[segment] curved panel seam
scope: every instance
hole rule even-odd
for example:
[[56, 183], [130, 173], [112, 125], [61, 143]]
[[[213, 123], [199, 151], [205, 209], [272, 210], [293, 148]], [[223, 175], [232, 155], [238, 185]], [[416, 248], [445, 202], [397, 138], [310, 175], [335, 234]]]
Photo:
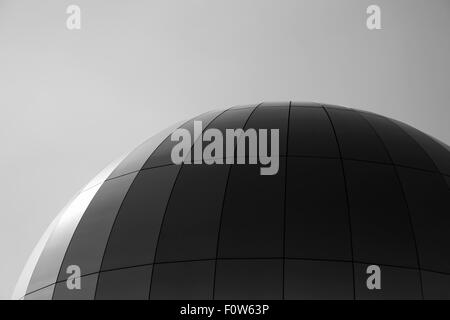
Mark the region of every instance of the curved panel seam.
[[[158, 265], [201, 262], [216, 261], [247, 261], [276, 260], [282, 260], [282, 258], [276, 257], [273, 258], [269, 257], [253, 257], [247, 258], [237, 257], [235, 258], [205, 259], [182, 260], [178, 261], [162, 262], [123, 267], [105, 270], [98, 272], [89, 273], [80, 277], [73, 278], [77, 279], [86, 277], [103, 273], [146, 267]], [[352, 262], [365, 265], [376, 264], [375, 262], [354, 260], [356, 261], [349, 260], [329, 259], [306, 258], [290, 257], [286, 257], [286, 260], [311, 262], [338, 263], [352, 263]], [[437, 270], [417, 268], [387, 264], [378, 264], [379, 266], [420, 272], [421, 271], [446, 276], [450, 276], [450, 272], [437, 271]], [[42, 290], [55, 285], [66, 282], [68, 280], [61, 280], [42, 287], [32, 291], [20, 298], [25, 298], [25, 297]]]
[[283, 219], [283, 264], [282, 269], [283, 267], [282, 274], [282, 300], [285, 300], [285, 276], [286, 254], [286, 227], [287, 205], [287, 191], [288, 169], [289, 149], [290, 123], [290, 116], [292, 104], [292, 100], [289, 103], [288, 113], [287, 126], [286, 149], [285, 167], [284, 196]]
[[[347, 158], [341, 158], [344, 160], [361, 162], [366, 163], [370, 163], [384, 165], [389, 166], [394, 165], [398, 167], [430, 173], [435, 173], [440, 174], [446, 177], [450, 178], [450, 176], [437, 170], [436, 171], [410, 166], [400, 164], [392, 163], [393, 164], [378, 161], [361, 159]], [[148, 170], [149, 170], [176, 165], [172, 163], [167, 163], [169, 164], [160, 165], [133, 171], [111, 178], [109, 178], [103, 182], [100, 182], [84, 190], [80, 191], [80, 194], [90, 190], [95, 187], [104, 183], [105, 182], [110, 181], [133, 174]], [[286, 155], [280, 155], [279, 158], [285, 158], [312, 159], [323, 159], [340, 160], [340, 157], [325, 156], [303, 155], [287, 155], [287, 152]], [[210, 158], [213, 159], [220, 159], [225, 160], [229, 157], [224, 157], [220, 158]], [[250, 158], [246, 154], [245, 159]]]
[[[213, 287], [212, 300], [215, 300], [216, 282], [217, 265], [217, 261], [219, 256], [219, 252], [220, 238], [222, 226], [223, 214], [228, 187], [230, 177], [231, 173], [232, 166], [231, 164], [228, 170], [227, 179], [225, 185], [224, 193], [222, 202], [222, 206], [220, 215], [219, 220], [219, 225], [217, 238], [216, 249], [216, 257], [214, 266], [213, 279]], [[251, 117], [254, 113], [259, 107], [262, 103], [260, 103], [255, 107], [249, 115], [245, 122], [243, 126], [243, 130], [245, 130], [245, 128]], [[235, 153], [236, 155], [236, 150], [237, 146], [235, 146]]]
[[[410, 208], [402, 182], [400, 178], [400, 175], [391, 155], [385, 143], [372, 124], [360, 113], [356, 112], [369, 126], [377, 137], [384, 149], [389, 158], [392, 163], [396, 178], [399, 184], [401, 192], [408, 214], [408, 218], [410, 226], [413, 239], [416, 256], [416, 260], [418, 269], [420, 270], [421, 265], [420, 260], [419, 252], [416, 235]], [[423, 280], [421, 272], [419, 270], [419, 278], [420, 284], [421, 293], [422, 301], [424, 298]], [[387, 120], [392, 123], [394, 123], [390, 120]]]
[[[139, 172], [143, 169], [148, 160], [158, 149], [173, 132], [181, 128], [188, 123], [198, 117], [194, 117], [193, 117], [179, 125], [176, 129], [169, 133], [165, 137], [161, 139], [161, 141], [147, 157], [140, 168], [137, 170], [133, 170], [135, 171], [125, 173], [118, 176], [114, 176], [111, 178], [115, 170], [114, 169], [105, 181], [109, 181], [132, 173]], [[142, 146], [146, 144], [148, 140], [144, 141], [139, 146], [132, 150], [122, 161], [125, 161], [128, 157], [132, 155], [135, 150]], [[210, 110], [210, 112], [206, 112], [199, 115], [198, 118], [211, 112]], [[120, 164], [120, 162], [117, 167], [118, 168]], [[160, 166], [156, 166], [154, 167], [158, 167]], [[153, 138], [148, 138], [151, 139]]]
[[[394, 121], [391, 120], [392, 123], [396, 126], [403, 132], [408, 136], [410, 137], [412, 141], [416, 143], [418, 146], [424, 153], [429, 159], [432, 163], [436, 169], [436, 171], [430, 173], [438, 173], [440, 177], [444, 180], [444, 184], [447, 184], [444, 178], [443, 179], [443, 175], [446, 175], [446, 173], [442, 172], [438, 166], [433, 158], [425, 148], [410, 134], [404, 129], [400, 126]], [[427, 134], [420, 132], [425, 135]]]
[[[67, 246], [65, 249], [62, 260], [61, 259], [61, 264], [56, 275], [56, 284], [64, 264], [65, 259], [75, 234], [79, 226], [86, 211], [89, 207], [104, 184], [105, 184], [106, 180], [102, 183], [101, 183], [97, 190], [90, 200], [90, 201], [85, 208], [77, 224], [74, 229]], [[56, 292], [55, 288], [52, 293], [52, 300]], [[84, 190], [79, 194], [83, 193], [88, 190]], [[94, 186], [91, 188], [89, 188], [89, 190], [93, 188], [96, 187]]]
[[[122, 200], [116, 215], [114, 218], [113, 224], [111, 226], [106, 243], [105, 242], [105, 247], [103, 251], [102, 258], [100, 263], [99, 272], [100, 273], [101, 271], [105, 256], [108, 245], [110, 238], [118, 217], [121, 211], [123, 205], [128, 194], [136, 180], [138, 173], [136, 173], [132, 182], [131, 182], [129, 187]], [[97, 277], [96, 282], [94, 294], [94, 299], [96, 298], [98, 285], [99, 283], [99, 277]]]
[[328, 111], [323, 104], [322, 107], [326, 114], [332, 127], [336, 142], [339, 154], [343, 177], [344, 188], [346, 196], [347, 211], [349, 228], [350, 238], [350, 247], [352, 260], [353, 286], [353, 299], [356, 300], [355, 269], [355, 264], [354, 255], [353, 242], [352, 225], [351, 220], [350, 205], [347, 182], [346, 174], [344, 165], [344, 161], [342, 157], [342, 153], [335, 127], [333, 122], [328, 112]]
[[[164, 213], [162, 218], [156, 243], [154, 257], [153, 262], [155, 263], [157, 256], [159, 243], [165, 220], [170, 201], [172, 197], [173, 193], [174, 190], [180, 175], [181, 171], [183, 167], [183, 163], [182, 162], [178, 171], [172, 186], [168, 199], [166, 204]], [[150, 300], [153, 282], [154, 270], [156, 268], [152, 268], [150, 278], [150, 282], [148, 296], [148, 300]], [[231, 109], [231, 107], [221, 112], [209, 122], [207, 126], [202, 130], [202, 134], [210, 124], [226, 112]], [[194, 141], [191, 148], [191, 153], [194, 148], [195, 144], [198, 140]], [[194, 118], [189, 121], [194, 120], [199, 117]], [[198, 116], [201, 117], [202, 115]], [[191, 154], [188, 155], [191, 156]]]

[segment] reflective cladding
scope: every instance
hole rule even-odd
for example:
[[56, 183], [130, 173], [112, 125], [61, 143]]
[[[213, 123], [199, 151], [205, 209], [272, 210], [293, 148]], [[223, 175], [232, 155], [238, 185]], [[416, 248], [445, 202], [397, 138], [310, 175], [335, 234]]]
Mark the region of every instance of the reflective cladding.
[[39, 258], [28, 286], [27, 292], [34, 291], [54, 283], [57, 281], [58, 274], [66, 252], [72, 237], [77, 227], [87, 208], [98, 191], [101, 185], [97, 185], [81, 193], [61, 212], [58, 221], [45, 246]]
[[[235, 165], [230, 169], [221, 218], [221, 228], [219, 232], [218, 258], [279, 257], [283, 256], [284, 185], [285, 161], [281, 157], [278, 174], [270, 176], [261, 176], [259, 166], [249, 165]], [[244, 130], [253, 129], [279, 129], [279, 155], [286, 154], [288, 115], [289, 117], [289, 104], [283, 103], [263, 103], [252, 112], [245, 125]]]
[[320, 107], [313, 107], [299, 106], [293, 103], [290, 111], [288, 147], [289, 156], [303, 156], [326, 157], [339, 157], [339, 152], [332, 126], [324, 109]]
[[123, 200], [136, 174], [131, 174], [105, 182], [99, 190], [86, 210], [77, 227], [66, 252], [58, 277], [58, 282], [67, 279], [68, 275], [66, 272], [68, 266], [75, 265], [79, 266], [82, 275], [90, 274], [99, 272], [105, 248], [115, 219]]
[[180, 122], [155, 135], [143, 143], [131, 152], [117, 167], [111, 174], [108, 179], [110, 179], [126, 174], [140, 170], [143, 166], [150, 156], [163, 141], [176, 129], [183, 123]]
[[322, 104], [314, 102], [301, 102], [291, 101], [290, 105], [292, 106], [290, 107], [300, 107], [317, 108], [322, 108]]
[[142, 267], [128, 268], [105, 272], [100, 272], [95, 299], [99, 300], [148, 300], [152, 270], [152, 266], [144, 266]]
[[448, 254], [450, 246], [450, 191], [447, 187], [444, 180], [440, 174], [404, 168], [398, 168], [401, 179], [409, 206], [416, 236], [421, 267], [429, 270], [445, 272], [450, 272], [450, 255]]
[[206, 128], [209, 129], [216, 129], [220, 131], [224, 136], [226, 133], [226, 129], [231, 129], [244, 128], [245, 125], [249, 117], [254, 111], [256, 107], [255, 105], [240, 109], [230, 109], [221, 114], [216, 118], [212, 121], [210, 123]]
[[445, 174], [450, 175], [450, 154], [449, 147], [441, 143], [427, 135], [412, 127], [401, 122], [395, 121], [400, 127], [419, 143], [431, 158], [439, 170], [440, 171]]
[[246, 299], [253, 300], [282, 299], [283, 279], [283, 260], [258, 260], [221, 260], [217, 261], [217, 265], [214, 297], [219, 300], [226, 299]]
[[319, 299], [328, 300], [344, 300], [353, 299], [353, 270], [352, 263], [340, 262], [320, 261], [286, 260], [285, 265], [285, 285], [284, 298], [290, 300], [315, 300]]
[[326, 108], [334, 127], [343, 158], [361, 160], [382, 162], [387, 163], [391, 163], [382, 143], [370, 125], [355, 111], [340, 110], [332, 108]]
[[288, 159], [287, 167], [286, 226], [286, 257], [293, 258], [323, 259], [352, 260], [351, 248], [351, 240], [349, 228], [349, 216], [346, 202], [345, 183], [340, 160], [334, 159]]
[[[252, 129], [258, 130], [261, 129], [265, 129], [269, 130], [274, 129], [279, 129], [279, 155], [286, 155], [287, 137], [287, 129], [289, 113], [289, 103], [263, 103], [252, 113], [245, 127], [245, 130]], [[270, 150], [270, 139], [268, 139], [269, 147], [268, 145], [268, 150]]]
[[424, 298], [428, 300], [450, 300], [450, 275], [446, 274], [442, 274], [424, 271], [422, 271], [422, 280], [423, 284]]
[[[35, 247], [26, 264], [21, 274], [14, 291], [12, 298], [13, 300], [17, 300], [22, 299], [26, 295], [28, 287], [34, 271], [41, 256], [46, 247], [48, 240], [55, 229], [61, 217], [60, 213], [53, 221], [39, 241]], [[36, 288], [42, 288], [42, 286], [37, 285]], [[28, 292], [34, 291], [33, 289]]]
[[344, 111], [352, 111], [355, 109], [351, 108], [350, 108], [338, 105], [332, 104], [323, 104], [323, 107], [326, 107], [328, 109], [334, 109]]
[[107, 270], [153, 263], [158, 238], [163, 218], [176, 177], [181, 167], [173, 165], [169, 166], [156, 168], [141, 171], [136, 178], [123, 202], [110, 236], [106, 249], [102, 266], [102, 270]]
[[[20, 299], [28, 286], [26, 299], [326, 299], [421, 299], [440, 299], [449, 299], [450, 258], [448, 252], [450, 245], [450, 177], [445, 168], [450, 151], [448, 146], [405, 125], [377, 115], [345, 108], [311, 103], [264, 103], [204, 114], [196, 119], [203, 121], [203, 128], [216, 129], [225, 135], [225, 129], [280, 129], [280, 165], [277, 175], [261, 176], [260, 165], [239, 164], [209, 165], [204, 163], [172, 165], [170, 155], [173, 144], [169, 136], [175, 126], [147, 141], [121, 161], [114, 163], [83, 189], [55, 220], [31, 257], [18, 289]], [[67, 265], [81, 266], [82, 291], [67, 290]], [[367, 264], [380, 265], [382, 290], [367, 290]], [[193, 119], [182, 126], [192, 131]]]
[[[211, 122], [205, 129], [213, 129], [218, 130], [222, 133], [223, 137], [226, 137], [226, 129], [243, 129], [249, 117], [255, 109], [256, 105], [242, 109], [230, 109], [220, 115]], [[226, 150], [226, 142], [224, 138], [223, 145], [224, 150]], [[203, 149], [204, 147], [211, 142], [203, 142]], [[235, 137], [235, 144], [239, 141], [239, 137]], [[219, 155], [214, 155], [213, 159], [217, 159]], [[228, 156], [225, 153], [224, 156]]]
[[[174, 146], [178, 144], [178, 141], [172, 141], [169, 135], [156, 149], [145, 163], [143, 167], [145, 169], [173, 164], [171, 157], [171, 153]], [[194, 137], [194, 121], [201, 121], [204, 129], [209, 123], [224, 111], [212, 111], [204, 114], [191, 120], [184, 124], [180, 127], [189, 131], [193, 139]]]
[[369, 121], [384, 143], [394, 163], [400, 165], [423, 169], [425, 170], [436, 171], [436, 167], [430, 158], [425, 152], [420, 145], [407, 134], [396, 124], [392, 121], [386, 118], [380, 116], [361, 113], [362, 116]]
[[255, 106], [255, 104], [250, 104], [248, 105], [241, 105], [235, 106], [229, 109], [230, 110], [234, 110], [245, 109], [252, 108], [252, 110]]
[[422, 299], [421, 290], [420, 275], [418, 270], [399, 268], [384, 266], [380, 266], [381, 276], [381, 290], [374, 289], [370, 290], [367, 285], [367, 281], [370, 274], [367, 273], [368, 264], [355, 264], [355, 285], [356, 299], [359, 300], [413, 300]]
[[126, 159], [126, 155], [122, 155], [111, 163], [94, 177], [81, 191], [85, 191], [93, 187], [103, 183], [109, 178], [111, 178], [111, 175], [122, 162]]
[[69, 289], [67, 282], [63, 281], [56, 284], [54, 293], [53, 300], [93, 300], [95, 296], [96, 285], [97, 285], [98, 274], [94, 274], [90, 275], [84, 276], [79, 279], [81, 285], [80, 289]]
[[223, 201], [229, 169], [229, 165], [183, 165], [174, 188], [166, 211], [158, 245], [156, 262], [161, 262], [185, 260], [212, 259], [216, 257], [217, 240]]
[[278, 175], [264, 176], [260, 175], [259, 167], [252, 165], [234, 165], [231, 170], [225, 196], [220, 235], [218, 254], [219, 258], [247, 258], [252, 257], [256, 258], [267, 257], [283, 257], [284, 201], [285, 178], [284, 161], [281, 161]]
[[407, 206], [402, 191], [401, 186], [397, 178], [394, 166], [345, 160], [344, 165], [347, 179], [354, 253], [354, 259], [358, 261], [373, 262], [390, 265], [417, 267], [417, 260], [416, 249]]
[[442, 141], [438, 139], [431, 136], [427, 136], [430, 138], [435, 142], [439, 144], [441, 146], [447, 151], [450, 152], [450, 146], [448, 145]]
[[56, 285], [51, 285], [46, 287], [28, 294], [24, 297], [24, 300], [50, 300], [52, 299], [55, 286]]
[[215, 261], [195, 261], [193, 262], [188, 262], [170, 263], [158, 264], [154, 266], [150, 299], [153, 300], [167, 299], [188, 300], [208, 300], [213, 298], [214, 273]]

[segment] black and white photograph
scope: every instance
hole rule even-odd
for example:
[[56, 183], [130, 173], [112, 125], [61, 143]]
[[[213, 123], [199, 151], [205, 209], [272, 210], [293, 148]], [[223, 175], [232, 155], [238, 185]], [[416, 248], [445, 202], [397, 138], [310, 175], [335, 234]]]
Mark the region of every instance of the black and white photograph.
[[450, 0], [0, 0], [0, 300], [149, 300], [150, 307], [167, 309], [167, 318], [268, 318], [299, 307], [300, 300], [450, 300]]

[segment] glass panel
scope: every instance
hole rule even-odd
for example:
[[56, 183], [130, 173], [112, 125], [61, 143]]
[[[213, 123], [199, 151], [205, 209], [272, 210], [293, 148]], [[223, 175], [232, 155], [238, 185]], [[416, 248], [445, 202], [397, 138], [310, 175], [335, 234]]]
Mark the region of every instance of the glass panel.
[[430, 270], [445, 272], [450, 272], [450, 256], [448, 253], [450, 246], [450, 191], [439, 173], [430, 173], [411, 169], [399, 168], [400, 177], [405, 191], [411, 214], [419, 251], [421, 267]]
[[440, 171], [445, 174], [450, 175], [450, 153], [449, 148], [444, 146], [444, 144], [416, 129], [399, 121], [395, 121], [400, 127], [414, 139], [419, 143], [432, 159]]
[[150, 138], [135, 149], [122, 161], [112, 173], [109, 178], [109, 179], [140, 170], [143, 166], [150, 156], [156, 149], [173, 131], [181, 126], [185, 122], [179, 122], [174, 125], [166, 129]]
[[306, 300], [310, 299], [315, 300], [348, 300], [353, 299], [353, 269], [351, 263], [314, 261], [291, 260], [286, 260], [285, 265], [285, 299], [296, 300]]
[[226, 299], [239, 300], [275, 300], [282, 299], [283, 279], [283, 260], [223, 260], [217, 262], [215, 293], [215, 299], [222, 300]]
[[98, 286], [95, 298], [98, 300], [148, 300], [149, 295], [152, 270], [152, 266], [130, 268], [105, 272], [100, 273]]
[[258, 106], [264, 108], [264, 107], [279, 108], [277, 109], [284, 108], [288, 108], [290, 104], [290, 102], [280, 101], [268, 101], [262, 103]]
[[328, 108], [344, 111], [353, 111], [354, 109], [338, 105], [327, 104], [322, 106], [326, 107], [328, 110]]
[[24, 297], [24, 300], [52, 300], [53, 293], [54, 291], [55, 285], [52, 285], [34, 292], [29, 294]]
[[[287, 130], [289, 110], [289, 103], [263, 103], [253, 112], [248, 121], [245, 127], [245, 131], [251, 128], [257, 130], [262, 129], [266, 129], [270, 132], [271, 129], [279, 129], [279, 155], [286, 155], [287, 135]], [[269, 145], [268, 149], [270, 152], [270, 139], [268, 139]]]
[[430, 136], [433, 140], [439, 144], [445, 149], [449, 152], [450, 152], [450, 146], [445, 143], [442, 141], [436, 138]]
[[99, 189], [102, 185], [96, 185], [90, 189], [81, 193], [70, 203], [63, 209], [59, 215], [57, 224], [53, 232], [47, 242], [39, 258], [28, 286], [27, 292], [35, 291], [45, 286], [52, 284], [56, 282], [61, 265], [72, 237], [84, 213]]
[[90, 274], [99, 272], [102, 259], [111, 230], [117, 214], [124, 198], [134, 179], [137, 174], [131, 174], [122, 177], [107, 181], [102, 186], [86, 210], [78, 225], [68, 248], [58, 276], [58, 281], [62, 281], [68, 278], [66, 272], [68, 266], [72, 265], [76, 265], [80, 267], [82, 275]]
[[20, 300], [26, 295], [28, 286], [30, 282], [31, 278], [36, 267], [40, 257], [46, 245], [48, 240], [54, 231], [61, 217], [60, 213], [53, 221], [42, 236], [38, 243], [36, 245], [27, 261], [25, 266], [16, 285], [12, 298], [14, 300]]
[[312, 102], [291, 102], [291, 107], [301, 107], [318, 108], [322, 108], [322, 105], [318, 103]]
[[139, 173], [131, 187], [123, 203], [111, 233], [106, 250], [102, 266], [102, 270], [109, 270], [118, 268], [129, 267], [153, 263], [158, 237], [160, 232], [161, 224], [171, 192], [177, 175], [181, 166], [168, 166], [148, 170], [144, 170]]
[[[220, 131], [224, 137], [222, 145], [223, 151], [223, 156], [226, 157], [226, 129], [243, 129], [246, 122], [248, 118], [254, 110], [255, 106], [251, 107], [248, 107], [244, 109], [231, 109], [225, 112], [212, 121], [208, 126], [207, 129], [216, 129]], [[205, 148], [211, 142], [203, 142], [203, 151]], [[214, 157], [207, 157], [210, 159], [215, 159], [220, 158], [215, 153]], [[236, 146], [238, 139], [237, 137], [234, 141], [234, 145]], [[204, 160], [209, 160], [205, 158]]]
[[375, 289], [369, 290], [367, 283], [370, 277], [369, 283], [372, 284], [373, 277], [377, 275], [370, 270], [368, 270], [369, 265], [365, 264], [355, 264], [355, 277], [356, 299], [359, 300], [414, 300], [422, 299], [421, 293], [420, 278], [419, 271], [410, 269], [389, 267], [385, 266], [380, 266], [380, 289]]
[[[156, 149], [151, 155], [142, 168], [148, 169], [149, 168], [173, 164], [171, 157], [171, 153], [174, 146], [175, 146], [180, 142], [176, 141], [171, 141], [171, 136], [169, 135]], [[203, 129], [214, 119], [224, 111], [212, 111], [214, 112], [209, 112], [187, 122], [180, 127], [189, 131], [193, 140], [194, 138], [194, 121], [202, 121]], [[192, 141], [193, 146], [194, 141]]]
[[104, 183], [110, 176], [112, 172], [116, 169], [118, 165], [120, 165], [126, 156], [127, 155], [122, 155], [122, 156], [112, 162], [92, 179], [81, 191], [85, 191], [91, 188], [96, 185]]
[[231, 169], [222, 216], [222, 224], [220, 232], [219, 257], [226, 258], [244, 258], [283, 257], [284, 201], [285, 177], [285, 161], [281, 160], [278, 174], [267, 176], [260, 175], [260, 165], [233, 165]]
[[395, 164], [413, 167], [427, 170], [436, 171], [436, 168], [434, 164], [418, 143], [414, 140], [392, 121], [383, 117], [361, 113], [364, 118], [368, 120], [383, 141], [392, 159]]
[[155, 268], [152, 280], [151, 295], [152, 300], [166, 299], [189, 300], [207, 300], [212, 299], [213, 295], [214, 273], [215, 261], [200, 261], [198, 262], [190, 262], [178, 263], [160, 264], [153, 266]]
[[206, 259], [214, 259], [216, 255], [218, 232], [224, 195], [229, 169], [228, 165], [197, 165], [184, 165], [181, 170], [175, 186], [165, 215], [157, 251], [157, 262]]
[[345, 111], [332, 108], [327, 108], [328, 113], [333, 123], [337, 135], [343, 158], [350, 159], [374, 161], [390, 163], [390, 160], [380, 140], [376, 135], [374, 131], [361, 115], [353, 111]]
[[235, 106], [229, 109], [231, 110], [246, 109], [250, 108], [254, 109], [256, 105], [238, 105], [240, 106]]
[[424, 293], [424, 298], [428, 300], [450, 300], [450, 275], [439, 274], [430, 272], [422, 271], [422, 278]]
[[355, 261], [401, 266], [417, 267], [417, 261], [416, 250], [407, 206], [404, 199], [400, 183], [392, 166], [350, 161], [345, 161], [345, 170], [347, 178], [352, 228], [354, 255]]
[[339, 152], [332, 126], [323, 108], [318, 108], [296, 107], [293, 104], [290, 112], [289, 133], [289, 146], [288, 151], [290, 156], [305, 156], [328, 157], [339, 157]]
[[67, 285], [66, 281], [60, 282], [56, 284], [55, 291], [53, 298], [55, 300], [94, 300], [96, 287], [97, 284], [98, 274], [94, 274], [92, 275], [84, 276], [80, 278], [81, 282], [81, 289], [74, 289], [70, 290]]
[[340, 160], [328, 159], [288, 159], [286, 210], [286, 256], [292, 258], [351, 260], [352, 256], [351, 249], [351, 241], [349, 229], [349, 215], [346, 201], [345, 184]]

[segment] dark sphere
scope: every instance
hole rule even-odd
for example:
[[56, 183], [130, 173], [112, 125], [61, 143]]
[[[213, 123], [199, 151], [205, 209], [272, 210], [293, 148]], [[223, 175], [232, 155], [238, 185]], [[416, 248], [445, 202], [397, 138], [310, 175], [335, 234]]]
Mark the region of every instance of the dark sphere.
[[[203, 122], [203, 129], [217, 128], [226, 137], [226, 129], [279, 129], [279, 162], [276, 174], [261, 175], [261, 162], [253, 164], [247, 152], [240, 165], [232, 154], [227, 153], [214, 160], [226, 159], [223, 164], [187, 163], [180, 165], [172, 163], [171, 152], [178, 141], [171, 141], [171, 134], [177, 125], [148, 140], [118, 162], [108, 168], [80, 192], [55, 220], [38, 245], [29, 262], [18, 285], [17, 298], [34, 299], [433, 299], [450, 299], [450, 148], [443, 143], [403, 123], [372, 113], [328, 105], [291, 102], [243, 106], [204, 114], [179, 126], [193, 133], [195, 120]], [[209, 144], [205, 141], [199, 146], [203, 149]]]

